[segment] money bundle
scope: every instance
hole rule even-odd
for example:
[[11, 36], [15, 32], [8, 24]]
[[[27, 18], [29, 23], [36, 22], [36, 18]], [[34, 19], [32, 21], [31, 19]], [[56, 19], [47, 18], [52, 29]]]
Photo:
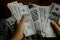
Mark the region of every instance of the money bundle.
[[[7, 5], [10, 10], [12, 15], [15, 19], [16, 20], [19, 22], [21, 19], [23, 15], [25, 15], [27, 19], [26, 20], [25, 24], [24, 31], [25, 36], [30, 36], [38, 33], [38, 30], [40, 34], [44, 37], [56, 37], [56, 36], [51, 26], [50, 25], [51, 20], [53, 20], [57, 22], [59, 22], [60, 14], [59, 15], [60, 11], [60, 6], [59, 8], [60, 5], [55, 3], [53, 3], [49, 6], [40, 6], [35, 4], [24, 5], [23, 3], [19, 3], [16, 1], [14, 2], [8, 3]], [[30, 6], [32, 5], [33, 7]], [[8, 19], [7, 20], [9, 23]], [[29, 7], [30, 7], [30, 8], [29, 9]], [[13, 19], [13, 18], [12, 17], [12, 19]], [[11, 24], [11, 23], [10, 22], [10, 24]], [[11, 30], [11, 27], [10, 28]]]

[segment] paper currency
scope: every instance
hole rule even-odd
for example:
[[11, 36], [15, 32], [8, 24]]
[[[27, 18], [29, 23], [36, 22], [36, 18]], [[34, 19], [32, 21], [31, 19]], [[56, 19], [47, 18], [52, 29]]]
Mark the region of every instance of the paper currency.
[[[21, 16], [26, 15], [27, 19], [25, 25], [25, 31], [24, 32], [26, 36], [28, 36], [36, 33], [34, 27], [31, 16], [29, 10], [28, 6], [26, 5], [25, 5], [20, 8], [21, 14]], [[27, 11], [28, 11], [28, 12], [27, 13]]]
[[24, 32], [25, 36], [29, 36], [30, 35], [35, 34], [34, 28], [31, 27], [34, 27], [31, 16], [30, 15], [29, 9], [27, 5], [13, 4], [15, 5], [9, 5], [14, 7], [11, 8], [13, 9], [12, 16], [13, 14], [18, 22], [21, 20], [21, 19], [24, 14], [27, 18], [25, 25], [25, 29]]
[[12, 33], [13, 35], [15, 28], [14, 30], [15, 26], [14, 27], [16, 20], [14, 16], [12, 16], [6, 19], [4, 20], [6, 20], [6, 24], [9, 29], [10, 29]]
[[[52, 5], [50, 13], [50, 19], [56, 22], [58, 22], [60, 17], [60, 6], [59, 8], [60, 5], [55, 3], [52, 3]], [[52, 16], [53, 16], [53, 17], [52, 18]]]
[[[52, 3], [51, 9], [49, 14], [46, 26], [47, 27], [46, 30], [47, 35], [46, 33], [47, 37], [56, 37], [55, 33], [54, 33], [53, 29], [50, 24], [51, 20], [56, 21], [54, 22], [59, 22], [59, 18], [60, 18], [59, 16], [60, 14], [58, 9], [60, 9], [59, 5], [60, 7], [60, 5], [56, 4], [57, 3]], [[49, 26], [49, 27], [48, 28], [48, 26]], [[48, 32], [49, 32], [49, 33], [48, 34]]]
[[[18, 5], [23, 6], [23, 3], [18, 3], [16, 0], [15, 2], [9, 3], [7, 5], [9, 9], [10, 9], [13, 16], [15, 16], [15, 17], [17, 20], [18, 21], [21, 19], [19, 13], [17, 12], [17, 8], [14, 7], [16, 6], [20, 6]], [[17, 17], [17, 15], [18, 15], [18, 16]]]
[[34, 8], [30, 9], [31, 16], [33, 20], [36, 30], [37, 30], [41, 29], [39, 28], [40, 26], [39, 17], [38, 13], [39, 15], [39, 11], [38, 8]]
[[[40, 14], [39, 15], [41, 16], [39, 17], [41, 21], [40, 28], [41, 29], [41, 33], [43, 37], [55, 37], [55, 35], [50, 25], [50, 22], [49, 22], [49, 12], [50, 12], [50, 6], [41, 6], [39, 7]], [[47, 34], [49, 34], [47, 35]], [[48, 26], [47, 26], [48, 25]], [[54, 34], [54, 35], [53, 34]], [[52, 35], [53, 35], [53, 36]]]
[[[41, 35], [44, 37], [56, 37], [56, 36], [51, 26], [50, 25], [51, 20], [53, 20], [57, 22], [59, 22], [60, 18], [59, 20], [60, 16], [60, 8], [58, 4], [54, 3], [53, 2], [51, 6], [40, 6], [35, 4], [31, 4], [33, 5], [33, 7], [29, 9], [28, 5], [24, 5], [23, 3], [13, 2], [12, 3], [8, 3], [8, 7], [10, 10], [12, 14], [12, 17], [13, 15], [18, 22], [21, 20], [21, 19], [24, 14], [26, 17], [27, 17], [25, 25], [24, 32], [25, 36], [28, 36], [36, 34], [39, 29], [41, 31]], [[10, 20], [10, 19], [9, 18], [9, 20]]]

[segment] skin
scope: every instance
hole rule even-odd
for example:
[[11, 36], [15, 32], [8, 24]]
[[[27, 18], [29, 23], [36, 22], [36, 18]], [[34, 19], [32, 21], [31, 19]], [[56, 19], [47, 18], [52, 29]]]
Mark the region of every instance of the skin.
[[16, 25], [17, 23], [17, 28], [16, 32], [11, 39], [12, 40], [22, 40], [23, 36], [24, 26], [26, 20], [26, 16], [23, 16], [21, 20], [20, 21], [19, 23], [17, 20]]
[[54, 27], [56, 31], [57, 35], [59, 35], [60, 37], [60, 24], [53, 21], [51, 21], [52, 27]]
[[[11, 40], [22, 40], [23, 36], [24, 26], [26, 20], [26, 16], [25, 17], [24, 15], [20, 21], [19, 23], [17, 20], [16, 25], [17, 23], [17, 28], [16, 32], [14, 36], [12, 36]], [[51, 27], [54, 27], [58, 35], [60, 36], [60, 24], [57, 23], [53, 21], [51, 21], [51, 23], [53, 26]]]

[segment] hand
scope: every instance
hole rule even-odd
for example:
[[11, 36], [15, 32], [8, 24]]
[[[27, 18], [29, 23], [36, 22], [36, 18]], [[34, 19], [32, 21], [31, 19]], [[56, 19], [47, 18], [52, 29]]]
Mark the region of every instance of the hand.
[[16, 25], [17, 23], [17, 28], [16, 33], [12, 36], [11, 40], [21, 40], [23, 38], [24, 26], [26, 19], [26, 17], [24, 15], [20, 21], [19, 23], [17, 20]]
[[23, 16], [21, 20], [20, 21], [19, 23], [18, 21], [16, 22], [17, 26], [17, 29], [20, 33], [22, 39], [23, 37], [24, 27], [26, 19], [26, 16]]
[[60, 36], [60, 24], [53, 21], [51, 21], [52, 27], [54, 27], [58, 35]]
[[26, 16], [23, 16], [21, 20], [20, 21], [19, 23], [17, 20], [16, 25], [17, 23], [17, 27], [19, 30], [22, 26], [24, 29], [24, 25], [26, 20]]

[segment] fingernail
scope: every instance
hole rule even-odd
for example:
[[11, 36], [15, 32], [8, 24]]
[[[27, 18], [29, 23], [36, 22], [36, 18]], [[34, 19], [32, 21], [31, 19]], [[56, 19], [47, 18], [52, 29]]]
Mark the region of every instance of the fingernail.
[[23, 16], [22, 20], [23, 18], [23, 21], [26, 21], [26, 16]]

